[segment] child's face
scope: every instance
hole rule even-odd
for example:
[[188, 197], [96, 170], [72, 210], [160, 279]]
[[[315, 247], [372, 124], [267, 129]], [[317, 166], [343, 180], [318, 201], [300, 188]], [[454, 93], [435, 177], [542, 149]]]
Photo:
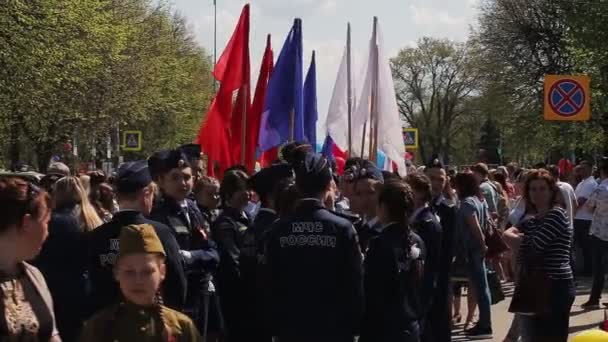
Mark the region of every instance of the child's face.
[[165, 194], [174, 200], [180, 202], [187, 198], [193, 186], [192, 170], [189, 166], [184, 168], [175, 168], [160, 177], [159, 181], [159, 185]]
[[153, 305], [156, 293], [165, 277], [166, 270], [165, 265], [161, 258], [157, 255], [151, 254], [140, 253], [136, 254], [132, 254], [120, 257], [116, 266], [115, 277], [119, 283], [121, 291], [124, 297], [135, 304], [145, 306]]
[[219, 185], [215, 184], [204, 186], [202, 190], [198, 193], [197, 198], [198, 203], [204, 207], [208, 209], [215, 209], [218, 207], [220, 198], [219, 191]]

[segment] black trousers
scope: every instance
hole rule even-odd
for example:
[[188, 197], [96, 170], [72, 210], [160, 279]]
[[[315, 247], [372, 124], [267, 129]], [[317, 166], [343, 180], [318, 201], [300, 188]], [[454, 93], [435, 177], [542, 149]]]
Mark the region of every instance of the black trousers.
[[551, 291], [550, 298], [550, 313], [546, 315], [528, 316], [523, 316], [521, 323], [524, 329], [525, 341], [542, 342], [567, 342], [569, 331], [569, 318], [570, 312], [575, 296], [574, 284], [572, 280], [552, 280], [550, 290]]
[[595, 302], [600, 300], [604, 285], [605, 272], [604, 257], [608, 252], [608, 242], [602, 240], [594, 236], [591, 236], [592, 254], [592, 260], [593, 280], [591, 292], [589, 300]]
[[588, 220], [574, 220], [574, 245], [577, 246], [581, 249], [583, 258], [583, 270], [576, 273], [588, 276], [592, 274], [592, 266], [591, 245], [589, 231], [592, 221]]

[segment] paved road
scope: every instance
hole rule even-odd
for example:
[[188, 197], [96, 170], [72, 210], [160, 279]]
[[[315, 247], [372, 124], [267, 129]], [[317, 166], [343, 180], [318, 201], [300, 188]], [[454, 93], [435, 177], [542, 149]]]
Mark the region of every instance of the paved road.
[[[581, 309], [580, 305], [588, 299], [590, 288], [590, 279], [581, 279], [577, 288], [577, 296], [573, 305], [570, 317], [570, 337], [574, 336], [578, 333], [585, 330], [596, 328], [603, 319], [604, 315], [603, 310], [586, 311]], [[477, 339], [474, 341], [493, 341], [502, 342], [509, 328], [513, 315], [508, 312], [508, 308], [513, 290], [513, 284], [505, 284], [503, 288], [507, 298], [502, 302], [492, 306], [493, 339]], [[454, 328], [452, 341], [457, 342], [468, 341], [472, 340], [462, 334], [462, 323]], [[463, 320], [466, 316], [466, 297], [462, 297], [462, 303], [463, 307], [462, 312]], [[608, 301], [608, 296], [605, 292], [604, 301]]]

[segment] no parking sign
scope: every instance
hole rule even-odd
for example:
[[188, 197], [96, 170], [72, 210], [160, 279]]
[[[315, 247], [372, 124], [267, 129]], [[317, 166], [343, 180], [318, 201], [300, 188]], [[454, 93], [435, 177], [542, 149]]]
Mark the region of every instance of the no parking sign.
[[544, 116], [545, 120], [568, 121], [586, 121], [590, 119], [590, 100], [591, 98], [589, 89], [590, 79], [588, 76], [574, 76], [552, 75], [546, 75], [544, 86]]

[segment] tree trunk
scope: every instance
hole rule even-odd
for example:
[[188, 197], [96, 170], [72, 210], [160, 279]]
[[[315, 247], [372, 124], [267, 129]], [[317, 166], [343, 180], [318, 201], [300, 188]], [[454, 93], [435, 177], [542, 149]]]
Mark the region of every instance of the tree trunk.
[[11, 121], [9, 132], [9, 149], [10, 171], [16, 171], [19, 162], [20, 156], [19, 135], [20, 132], [19, 125], [12, 120]]
[[49, 144], [36, 144], [35, 149], [38, 164], [38, 168], [41, 173], [46, 173], [48, 166], [50, 160], [53, 154], [52, 149]]

